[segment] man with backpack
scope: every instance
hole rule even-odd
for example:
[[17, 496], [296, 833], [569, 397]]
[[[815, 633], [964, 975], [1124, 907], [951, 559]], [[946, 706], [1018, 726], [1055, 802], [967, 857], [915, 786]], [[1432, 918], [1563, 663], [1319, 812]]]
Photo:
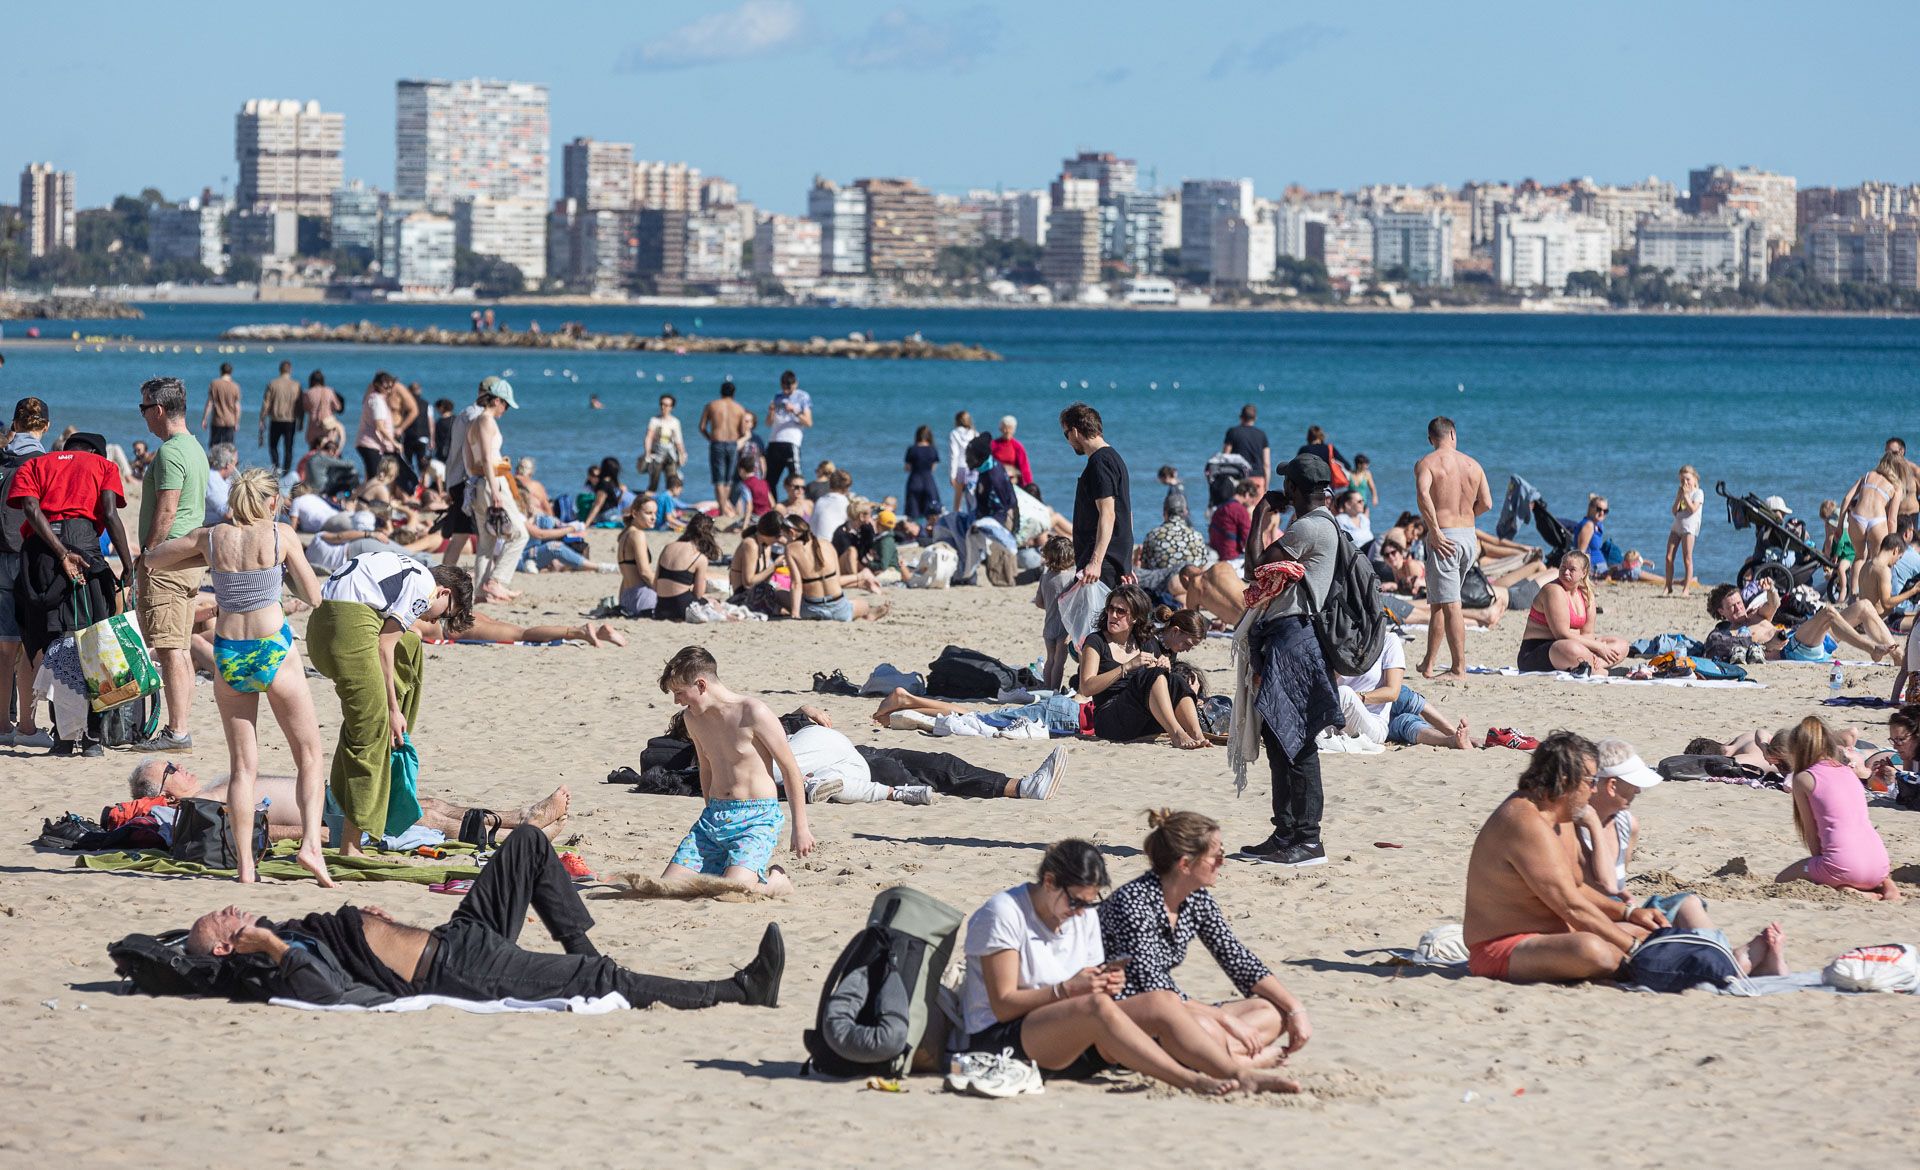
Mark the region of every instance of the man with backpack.
[[[34, 396], [17, 401], [12, 417], [10, 436], [0, 451], [0, 721], [7, 729], [0, 733], [0, 745], [23, 747], [52, 747], [53, 740], [49, 732], [36, 726], [32, 689], [34, 666], [31, 655], [24, 653], [15, 593], [22, 569], [24, 512], [6, 501], [16, 470], [27, 461], [45, 453], [43, 437], [50, 423], [46, 403]], [[12, 695], [18, 698], [18, 720], [11, 714]]]

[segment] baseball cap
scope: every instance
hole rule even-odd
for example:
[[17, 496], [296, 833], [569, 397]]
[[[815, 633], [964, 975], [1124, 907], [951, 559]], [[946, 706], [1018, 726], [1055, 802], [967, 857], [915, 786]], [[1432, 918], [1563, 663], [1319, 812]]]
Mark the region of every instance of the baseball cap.
[[1645, 764], [1628, 742], [1615, 738], [1600, 740], [1595, 746], [1600, 767], [1598, 774], [1601, 779], [1619, 779], [1643, 790], [1661, 783], [1662, 779], [1656, 771]]
[[509, 408], [518, 408], [513, 389], [507, 380], [498, 376], [490, 375], [482, 380], [479, 388], [481, 393], [493, 396], [505, 402]]
[[1783, 515], [1792, 515], [1793, 511], [1787, 504], [1783, 497], [1779, 495], [1772, 495], [1763, 499], [1763, 504], [1769, 509]]
[[1301, 453], [1282, 467], [1281, 474], [1287, 481], [1309, 487], [1331, 485], [1332, 477], [1329, 466], [1323, 458], [1310, 453]]
[[878, 522], [881, 527], [890, 529], [896, 525], [898, 518], [895, 512], [890, 509], [881, 509], [878, 514]]

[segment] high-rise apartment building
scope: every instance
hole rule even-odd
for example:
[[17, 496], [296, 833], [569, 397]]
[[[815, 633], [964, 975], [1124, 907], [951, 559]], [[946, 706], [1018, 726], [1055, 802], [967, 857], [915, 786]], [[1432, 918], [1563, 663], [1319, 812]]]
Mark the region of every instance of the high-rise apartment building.
[[1135, 275], [1157, 274], [1164, 269], [1163, 225], [1160, 198], [1150, 194], [1134, 192], [1119, 194], [1101, 204], [1101, 254], [1103, 259], [1119, 262]]
[[730, 205], [687, 213], [685, 220], [685, 247], [684, 278], [689, 284], [708, 285], [724, 284], [739, 280], [743, 272], [744, 247], [747, 237], [740, 217]]
[[1374, 251], [1374, 221], [1366, 216], [1335, 211], [1321, 220], [1308, 220], [1304, 226], [1308, 259], [1319, 261], [1325, 269], [1331, 282], [1342, 289], [1372, 280]]
[[808, 288], [817, 283], [821, 275], [822, 249], [821, 240], [822, 226], [817, 220], [772, 214], [758, 224], [754, 238], [753, 273], [760, 280], [777, 281], [791, 291]]
[[1606, 273], [1610, 267], [1614, 236], [1612, 226], [1595, 216], [1552, 216], [1545, 218], [1526, 218], [1516, 215], [1502, 215], [1498, 221], [1494, 243], [1496, 275], [1499, 285], [1526, 290], [1540, 289], [1555, 295], [1565, 292], [1568, 275], [1574, 272]]
[[423, 210], [416, 210], [388, 221], [384, 257], [385, 271], [403, 291], [426, 294], [443, 294], [455, 288], [456, 225], [452, 219]]
[[420, 200], [434, 213], [449, 213], [457, 200], [468, 198], [528, 201], [544, 209], [550, 194], [549, 157], [550, 146], [548, 89], [542, 84], [475, 79], [462, 81], [404, 80], [397, 83], [396, 155], [396, 196]]
[[1752, 216], [1723, 214], [1712, 216], [1678, 216], [1642, 222], [1636, 237], [1636, 264], [1670, 272], [1676, 281], [1704, 289], [1765, 283], [1771, 237], [1766, 223]]
[[558, 278], [574, 291], [601, 294], [620, 293], [631, 286], [635, 271], [635, 213], [630, 210], [585, 210], [573, 199], [559, 199], [548, 219], [547, 271], [549, 278]]
[[1100, 282], [1101, 265], [1100, 212], [1096, 206], [1091, 208], [1058, 208], [1051, 213], [1041, 268], [1046, 283], [1070, 296], [1081, 289], [1097, 286]]
[[638, 277], [651, 291], [663, 295], [679, 295], [685, 291], [686, 284], [688, 225], [689, 212], [682, 210], [643, 208], [635, 212], [635, 270]]
[[1052, 182], [1049, 193], [1053, 210], [1088, 210], [1097, 208], [1100, 202], [1099, 183], [1096, 179], [1075, 177], [1064, 173]]
[[323, 112], [318, 101], [247, 100], [236, 117], [235, 144], [238, 178], [235, 201], [240, 210], [270, 207], [318, 218], [329, 215], [331, 194], [343, 183], [344, 114]]
[[707, 208], [736, 206], [740, 201], [740, 192], [737, 184], [720, 176], [709, 176], [702, 181], [699, 188], [700, 194], [698, 206], [703, 209]]
[[19, 213], [23, 224], [28, 255], [38, 258], [58, 249], [75, 247], [75, 230], [74, 177], [72, 173], [56, 170], [51, 163], [32, 163], [21, 173]]
[[545, 205], [528, 200], [477, 198], [458, 199], [454, 205], [455, 245], [457, 249], [500, 259], [514, 265], [529, 282], [537, 284], [546, 278], [547, 218]]
[[270, 204], [262, 207], [237, 207], [227, 219], [226, 229], [229, 253], [234, 256], [250, 256], [263, 259], [282, 259], [293, 256], [298, 252], [299, 214]]
[[1243, 287], [1271, 282], [1275, 274], [1277, 250], [1275, 224], [1270, 216], [1257, 213], [1249, 218], [1232, 215], [1217, 216], [1213, 219], [1210, 252], [1212, 259], [1210, 282], [1216, 286]]
[[148, 254], [154, 262], [183, 261], [198, 262], [217, 275], [226, 272], [227, 262], [224, 237], [224, 226], [229, 207], [224, 201], [205, 196], [171, 206], [154, 206], [148, 210]]
[[1643, 182], [1626, 186], [1597, 185], [1590, 178], [1575, 181], [1571, 208], [1574, 212], [1601, 220], [1610, 228], [1613, 250], [1630, 252], [1635, 246], [1639, 224], [1648, 219], [1677, 214], [1677, 189], [1673, 184], [1650, 177]]
[[1049, 218], [1053, 209], [1050, 192], [1046, 190], [1022, 191], [1016, 197], [1016, 234], [1018, 239], [1033, 246], [1042, 247], [1046, 241]]
[[931, 193], [912, 180], [884, 178], [857, 179], [855, 186], [866, 193], [866, 269], [870, 275], [895, 279], [921, 279], [932, 273], [937, 252], [934, 202]]
[[1167, 245], [1179, 248], [1181, 266], [1191, 272], [1210, 275], [1213, 267], [1212, 248], [1214, 220], [1224, 216], [1235, 216], [1243, 220], [1251, 220], [1253, 213], [1253, 183], [1251, 179], [1233, 180], [1185, 180], [1182, 184], [1179, 205], [1179, 242]]
[[863, 275], [867, 273], [867, 194], [859, 186], [842, 188], [830, 180], [816, 176], [808, 194], [808, 218], [821, 225], [821, 276], [826, 277]]
[[1464, 184], [1461, 190], [1461, 196], [1468, 206], [1470, 244], [1473, 249], [1490, 248], [1493, 243], [1497, 220], [1502, 210], [1511, 204], [1515, 190], [1512, 184], [1501, 182], [1487, 182], [1475, 181]]
[[1097, 185], [1097, 200], [1102, 202], [1136, 191], [1138, 169], [1135, 160], [1119, 158], [1109, 152], [1082, 152], [1062, 163], [1062, 175], [1077, 179], [1093, 180]]
[[371, 255], [380, 251], [387, 199], [384, 193], [356, 180], [331, 192], [329, 214], [332, 245], [336, 248], [361, 250]]
[[563, 199], [573, 200], [580, 211], [630, 211], [635, 203], [633, 149], [629, 143], [598, 141], [588, 137], [578, 137], [563, 146]]
[[990, 205], [980, 200], [936, 193], [934, 200], [936, 253], [947, 248], [971, 248], [980, 246], [988, 238], [987, 221]]
[[1744, 214], [1764, 224], [1770, 250], [1776, 254], [1793, 250], [1797, 237], [1797, 213], [1796, 182], [1794, 177], [1745, 167], [1731, 169], [1716, 165], [1691, 171], [1689, 177], [1689, 209], [1697, 215]]
[[674, 211], [693, 211], [701, 208], [702, 177], [700, 168], [681, 162], [637, 161], [634, 165], [633, 190], [634, 206], [638, 209]]
[[1829, 218], [1889, 221], [1901, 216], [1920, 216], [1920, 184], [1901, 184], [1879, 181], [1868, 181], [1851, 188], [1818, 187], [1799, 189], [1796, 193], [1798, 231], [1803, 237], [1811, 225]]
[[1419, 211], [1374, 211], [1373, 269], [1383, 280], [1391, 269], [1402, 269], [1408, 283], [1418, 286], [1449, 287], [1453, 282], [1454, 219], [1451, 211], [1435, 209]]

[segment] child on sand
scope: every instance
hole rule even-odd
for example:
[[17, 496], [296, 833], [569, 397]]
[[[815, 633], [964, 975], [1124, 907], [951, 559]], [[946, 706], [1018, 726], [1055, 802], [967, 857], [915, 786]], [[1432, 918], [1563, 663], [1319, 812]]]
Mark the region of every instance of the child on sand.
[[1059, 597], [1074, 580], [1074, 555], [1071, 539], [1054, 534], [1048, 538], [1041, 549], [1043, 569], [1033, 603], [1044, 611], [1043, 638], [1045, 646], [1044, 687], [1056, 691], [1060, 688], [1068, 653], [1067, 633], [1059, 608]]
[[1859, 777], [1843, 761], [1842, 749], [1832, 730], [1817, 716], [1808, 716], [1787, 733], [1781, 748], [1792, 777], [1793, 817], [1796, 829], [1812, 855], [1779, 873], [1775, 881], [1805, 880], [1841, 889], [1856, 889], [1871, 898], [1894, 901], [1901, 896], [1890, 874], [1890, 864], [1885, 845], [1871, 824], [1864, 788]]
[[785, 895], [794, 887], [784, 870], [771, 864], [783, 818], [768, 760], [778, 767], [785, 783], [793, 820], [791, 847], [796, 856], [806, 857], [815, 847], [806, 816], [805, 776], [794, 758], [778, 718], [764, 702], [732, 691], [718, 681], [716, 660], [702, 647], [686, 646], [666, 663], [659, 685], [685, 712], [685, 726], [697, 752], [705, 808], [665, 869], [663, 879], [682, 881], [701, 874], [713, 875], [756, 892]]

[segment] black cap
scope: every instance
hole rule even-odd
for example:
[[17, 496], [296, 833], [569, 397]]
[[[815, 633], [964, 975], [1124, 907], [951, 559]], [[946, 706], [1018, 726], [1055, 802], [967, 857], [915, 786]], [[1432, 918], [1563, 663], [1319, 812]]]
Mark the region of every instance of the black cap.
[[1287, 482], [1308, 488], [1331, 486], [1332, 476], [1328, 463], [1319, 456], [1309, 453], [1301, 453], [1282, 467], [1281, 474]]
[[75, 432], [67, 437], [62, 450], [85, 450], [98, 455], [105, 456], [106, 442], [103, 435], [93, 432]]

